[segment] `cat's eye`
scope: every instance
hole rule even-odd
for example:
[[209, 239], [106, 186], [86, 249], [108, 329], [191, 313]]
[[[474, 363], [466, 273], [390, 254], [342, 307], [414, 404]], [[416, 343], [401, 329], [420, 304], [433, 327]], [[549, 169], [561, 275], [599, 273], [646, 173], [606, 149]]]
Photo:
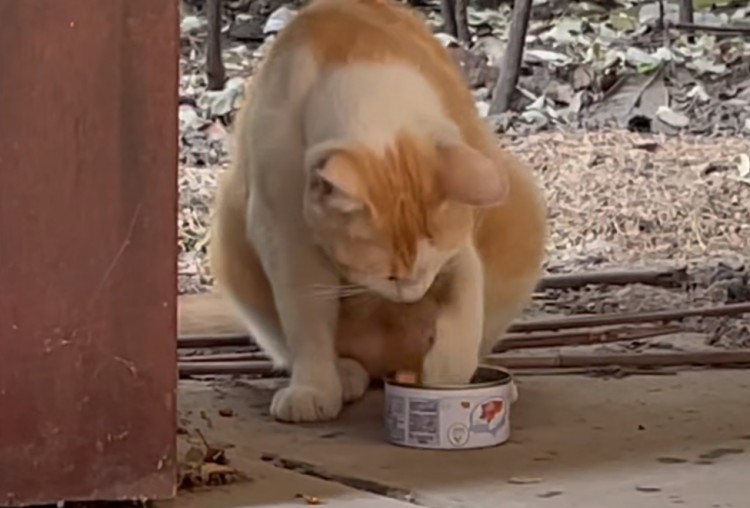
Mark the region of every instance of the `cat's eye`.
[[399, 281], [399, 277], [395, 275], [391, 275], [387, 277], [387, 280], [395, 283]]

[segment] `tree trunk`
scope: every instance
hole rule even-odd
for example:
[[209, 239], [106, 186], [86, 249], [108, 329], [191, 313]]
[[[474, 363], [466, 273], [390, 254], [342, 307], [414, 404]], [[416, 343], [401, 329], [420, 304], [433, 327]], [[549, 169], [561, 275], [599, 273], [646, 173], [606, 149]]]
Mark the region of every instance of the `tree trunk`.
[[471, 34], [468, 23], [468, 13], [467, 9], [468, 5], [468, 0], [455, 0], [455, 20], [457, 35], [458, 39], [463, 42], [468, 43], [471, 41]]
[[454, 0], [441, 0], [441, 15], [444, 21], [444, 28], [445, 32], [455, 37], [458, 37], [458, 30], [457, 28], [455, 6]]
[[207, 68], [208, 90], [219, 90], [223, 89], [225, 81], [225, 69], [222, 57], [221, 30], [221, 14], [222, 0], [208, 0], [206, 6], [207, 10], [208, 24], [207, 59]]
[[526, 34], [532, 6], [532, 0], [515, 0], [511, 18], [511, 25], [508, 45], [503, 59], [499, 78], [493, 91], [492, 102], [490, 108], [490, 113], [499, 114], [507, 111], [517, 84], [522, 61]]

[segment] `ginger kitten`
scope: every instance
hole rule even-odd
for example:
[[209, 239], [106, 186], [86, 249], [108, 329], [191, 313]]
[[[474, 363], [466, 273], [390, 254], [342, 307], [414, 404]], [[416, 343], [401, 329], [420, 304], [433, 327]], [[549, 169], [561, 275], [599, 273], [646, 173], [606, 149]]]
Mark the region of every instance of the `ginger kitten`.
[[[278, 365], [291, 369], [290, 385], [275, 394], [270, 413], [284, 421], [318, 421], [337, 417], [344, 401], [360, 397], [371, 375], [380, 375], [408, 356], [421, 361], [422, 379], [428, 383], [466, 383], [473, 375], [481, 354], [488, 351], [527, 302], [540, 275], [546, 231], [544, 201], [531, 174], [517, 159], [497, 146], [495, 137], [479, 116], [459, 68], [418, 15], [393, 0], [314, 0], [280, 33], [252, 84], [252, 91], [237, 117], [233, 166], [222, 183], [214, 215], [210, 253], [213, 273], [257, 340]], [[362, 323], [383, 323], [388, 313], [428, 317], [422, 330], [435, 329], [427, 345], [422, 334], [409, 344], [411, 332], [399, 324], [394, 333]], [[447, 281], [445, 295], [424, 298], [437, 278]], [[392, 348], [403, 343], [403, 355]]]

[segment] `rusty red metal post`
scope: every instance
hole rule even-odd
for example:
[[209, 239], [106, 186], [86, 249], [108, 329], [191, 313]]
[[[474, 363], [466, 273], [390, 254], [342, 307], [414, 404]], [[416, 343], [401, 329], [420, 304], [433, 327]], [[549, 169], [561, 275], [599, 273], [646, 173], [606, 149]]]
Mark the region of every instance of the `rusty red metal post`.
[[28, 505], [70, 500], [104, 500], [170, 497], [175, 491], [176, 282], [176, 237], [177, 99], [179, 35], [177, 1], [127, 0], [0, 0], [0, 325], [0, 505]]

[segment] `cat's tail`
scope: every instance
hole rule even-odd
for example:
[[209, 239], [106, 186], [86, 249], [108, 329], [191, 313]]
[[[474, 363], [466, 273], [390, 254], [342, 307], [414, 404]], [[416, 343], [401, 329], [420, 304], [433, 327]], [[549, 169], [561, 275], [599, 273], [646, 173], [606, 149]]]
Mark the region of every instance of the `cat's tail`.
[[210, 268], [216, 282], [216, 286], [233, 308], [257, 344], [261, 346], [277, 367], [284, 367], [288, 362], [288, 354], [283, 338], [270, 283], [264, 271], [257, 253], [247, 236], [247, 205], [249, 193], [248, 180], [244, 167], [235, 165], [223, 176], [219, 187], [211, 221], [210, 239], [208, 249]]
[[224, 175], [219, 187], [212, 217], [208, 252], [210, 268], [219, 289], [230, 297], [234, 304], [248, 311], [252, 309], [266, 315], [266, 319], [275, 317], [276, 313], [270, 285], [254, 248], [247, 237], [246, 213], [248, 197], [248, 190], [244, 173], [240, 168], [234, 167]]

